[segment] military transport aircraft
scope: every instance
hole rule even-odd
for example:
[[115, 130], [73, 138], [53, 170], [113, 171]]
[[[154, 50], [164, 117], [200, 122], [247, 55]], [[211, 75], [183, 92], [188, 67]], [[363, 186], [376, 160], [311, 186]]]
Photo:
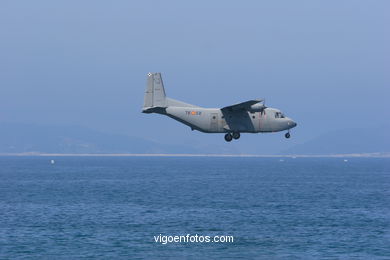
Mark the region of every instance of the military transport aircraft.
[[250, 133], [288, 131], [285, 135], [286, 138], [290, 138], [290, 129], [298, 125], [293, 120], [287, 117], [279, 110], [274, 108], [266, 107], [262, 99], [251, 100], [237, 104], [220, 108], [205, 108], [189, 104], [166, 97], [165, 91], [161, 75], [161, 73], [147, 73], [147, 85], [144, 100], [143, 113], [156, 113], [168, 116], [188, 126], [193, 130], [197, 130], [206, 133], [226, 133], [224, 138], [227, 142], [240, 138], [240, 133]]

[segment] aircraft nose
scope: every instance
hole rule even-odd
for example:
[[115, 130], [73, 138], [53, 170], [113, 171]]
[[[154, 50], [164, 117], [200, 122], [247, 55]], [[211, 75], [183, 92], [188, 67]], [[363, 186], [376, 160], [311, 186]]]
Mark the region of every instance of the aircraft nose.
[[292, 127], [296, 127], [297, 125], [298, 124], [294, 121], [292, 121]]
[[297, 126], [297, 123], [291, 119], [288, 121], [288, 126], [291, 128], [293, 128]]

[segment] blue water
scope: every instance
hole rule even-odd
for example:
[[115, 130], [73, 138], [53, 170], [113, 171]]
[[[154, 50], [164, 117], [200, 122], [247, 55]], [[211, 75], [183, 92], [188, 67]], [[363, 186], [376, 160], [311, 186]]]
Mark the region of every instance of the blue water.
[[[32, 258], [37, 259], [78, 259], [82, 258], [119, 259], [222, 259], [390, 259], [390, 159], [370, 159], [352, 158], [345, 162], [341, 159], [286, 158], [283, 162], [276, 158], [195, 158], [161, 157], [0, 157], [0, 259]], [[173, 243], [163, 244], [154, 242], [154, 235], [234, 235], [234, 243]], [[51, 159], [55, 160], [55, 165], [50, 164]]]

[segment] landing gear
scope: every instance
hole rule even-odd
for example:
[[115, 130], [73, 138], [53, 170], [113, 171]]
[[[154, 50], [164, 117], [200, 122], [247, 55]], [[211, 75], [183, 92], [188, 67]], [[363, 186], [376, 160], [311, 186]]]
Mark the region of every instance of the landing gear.
[[290, 133], [288, 131], [285, 135], [285, 138], [290, 138]]
[[226, 133], [228, 134], [225, 134], [224, 139], [225, 137], [225, 141], [229, 142], [232, 141], [233, 137], [230, 133]]
[[234, 139], [236, 140], [240, 138], [240, 133], [238, 132], [232, 132], [234, 133], [229, 133], [225, 134], [225, 137], [224, 137], [227, 142], [231, 142], [233, 138]]

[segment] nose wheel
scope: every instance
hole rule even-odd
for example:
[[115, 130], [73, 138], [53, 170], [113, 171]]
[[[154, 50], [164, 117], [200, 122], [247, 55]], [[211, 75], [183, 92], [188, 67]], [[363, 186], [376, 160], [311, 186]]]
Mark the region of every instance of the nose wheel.
[[286, 139], [290, 138], [290, 133], [288, 131], [285, 135], [285, 138], [288, 138]]
[[233, 138], [237, 140], [238, 139], [240, 138], [240, 133], [238, 132], [234, 132], [233, 134]]

